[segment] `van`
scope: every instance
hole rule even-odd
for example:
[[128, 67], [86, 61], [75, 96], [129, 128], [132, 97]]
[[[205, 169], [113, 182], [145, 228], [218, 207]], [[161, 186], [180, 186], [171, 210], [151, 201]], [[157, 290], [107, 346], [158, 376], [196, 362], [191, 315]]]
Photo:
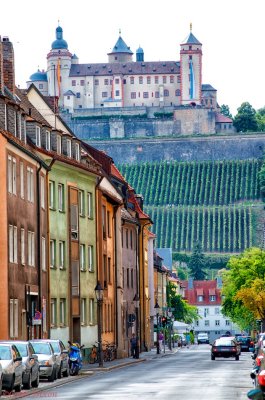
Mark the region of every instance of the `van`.
[[209, 337], [207, 333], [199, 333], [197, 339], [198, 344], [200, 344], [204, 343], [209, 344]]

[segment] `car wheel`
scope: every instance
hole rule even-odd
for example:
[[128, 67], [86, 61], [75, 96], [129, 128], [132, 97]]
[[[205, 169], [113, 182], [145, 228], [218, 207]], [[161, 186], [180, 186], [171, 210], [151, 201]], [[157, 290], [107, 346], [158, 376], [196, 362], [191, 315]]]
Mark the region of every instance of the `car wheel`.
[[215, 360], [215, 356], [213, 355], [211, 355], [211, 360]]
[[30, 372], [28, 379], [28, 380], [24, 385], [23, 383], [23, 388], [28, 389], [26, 390], [30, 390], [32, 386], [32, 377]]
[[57, 374], [57, 378], [60, 379], [62, 378], [62, 364], [61, 364]]
[[53, 367], [52, 374], [48, 377], [48, 381], [50, 382], [54, 382], [56, 376], [56, 372], [54, 368]]
[[7, 391], [11, 393], [13, 391], [14, 387], [15, 377], [13, 376], [10, 386], [7, 388]]
[[235, 360], [238, 361], [239, 359], [239, 355], [236, 355]]
[[15, 392], [21, 392], [22, 386], [22, 384], [18, 384], [20, 385], [16, 385], [14, 388]]
[[69, 375], [69, 368], [68, 365], [65, 371], [64, 370], [62, 374], [63, 376], [64, 377], [68, 377]]
[[37, 388], [39, 385], [39, 372], [36, 379], [36, 380], [32, 382], [32, 387]]

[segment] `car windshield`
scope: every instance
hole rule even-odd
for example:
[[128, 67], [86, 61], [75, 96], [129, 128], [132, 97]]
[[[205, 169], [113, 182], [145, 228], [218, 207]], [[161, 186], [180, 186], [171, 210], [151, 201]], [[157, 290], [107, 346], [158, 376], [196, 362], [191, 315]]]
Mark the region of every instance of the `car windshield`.
[[231, 340], [226, 340], [222, 339], [222, 340], [219, 339], [214, 342], [214, 346], [233, 346], [236, 344]]
[[0, 359], [3, 360], [11, 360], [12, 356], [11, 358], [11, 352], [9, 347], [7, 346], [0, 346]]
[[22, 357], [27, 357], [28, 355], [27, 345], [22, 343], [16, 343], [16, 346], [19, 352]]
[[51, 344], [53, 348], [54, 352], [59, 353], [60, 353], [61, 349], [60, 351], [60, 347], [58, 342], [51, 342]]
[[51, 354], [51, 350], [49, 345], [48, 343], [34, 342], [32, 343], [31, 343], [33, 347], [35, 355], [36, 354], [47, 354], [47, 355]]

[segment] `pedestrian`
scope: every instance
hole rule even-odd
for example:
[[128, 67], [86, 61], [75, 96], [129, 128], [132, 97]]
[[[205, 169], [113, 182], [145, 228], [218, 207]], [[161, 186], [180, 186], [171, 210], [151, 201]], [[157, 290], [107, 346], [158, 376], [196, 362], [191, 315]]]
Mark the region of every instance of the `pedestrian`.
[[137, 343], [137, 339], [135, 335], [135, 333], [133, 333], [131, 339], [130, 338], [131, 352], [131, 356], [134, 358], [136, 358], [136, 353]]
[[158, 336], [159, 342], [159, 347], [160, 351], [162, 351], [162, 347], [164, 336], [162, 332], [160, 332]]

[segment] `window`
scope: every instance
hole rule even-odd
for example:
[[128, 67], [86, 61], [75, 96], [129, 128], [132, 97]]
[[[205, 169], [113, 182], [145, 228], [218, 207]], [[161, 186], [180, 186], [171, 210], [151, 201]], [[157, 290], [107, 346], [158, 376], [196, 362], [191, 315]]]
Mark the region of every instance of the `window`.
[[102, 226], [103, 238], [106, 239], [106, 208], [103, 204], [102, 209]]
[[56, 241], [52, 239], [51, 241], [50, 239], [50, 268], [55, 268], [56, 264]]
[[21, 115], [19, 112], [18, 117], [18, 136], [21, 141], [22, 138], [22, 126]]
[[167, 77], [165, 76], [163, 76], [163, 82], [164, 84], [167, 83]]
[[21, 264], [24, 265], [25, 265], [25, 232], [24, 228], [21, 228], [21, 234], [20, 238], [21, 246]]
[[220, 326], [220, 320], [215, 320], [215, 326]]
[[42, 237], [42, 242], [41, 246], [42, 246], [41, 250], [42, 258], [41, 257], [42, 270], [45, 271], [46, 269], [46, 241], [45, 237]]
[[181, 94], [180, 88], [179, 90], [178, 88], [175, 92], [176, 97], [177, 96], [180, 96]]
[[88, 248], [88, 268], [89, 272], [94, 272], [93, 254], [93, 246], [89, 245]]
[[94, 324], [95, 318], [94, 301], [94, 299], [89, 299], [89, 322], [91, 325]]
[[74, 240], [78, 240], [79, 227], [78, 224], [78, 205], [76, 204], [71, 204], [71, 209], [70, 213], [71, 223], [70, 222], [71, 228], [71, 239]]
[[108, 280], [107, 273], [108, 272], [107, 269], [107, 256], [105, 255], [103, 255], [103, 266], [104, 282], [104, 288], [107, 288], [107, 284]]
[[76, 86], [76, 80], [72, 80], [72, 86]]
[[160, 91], [156, 91], [155, 94], [155, 98], [159, 98], [160, 97], [159, 92]]
[[34, 184], [33, 173], [33, 169], [31, 167], [27, 167], [27, 200], [31, 202], [34, 202]]
[[209, 315], [209, 308], [205, 308], [204, 311], [204, 316], [207, 317], [205, 316]]
[[133, 249], [133, 233], [131, 229], [130, 232], [130, 248]]
[[75, 143], [75, 159], [78, 161], [80, 161], [80, 148], [79, 143]]
[[77, 92], [76, 94], [76, 98], [80, 98], [81, 96], [80, 92]]
[[108, 96], [108, 92], [102, 92], [102, 98], [107, 98]]
[[151, 84], [151, 77], [149, 75], [147, 78], [147, 84]]
[[40, 190], [41, 206], [44, 210], [45, 208], [45, 185], [44, 176], [41, 176], [40, 183]]
[[130, 77], [130, 84], [134, 84], [134, 77]]
[[128, 245], [128, 230], [127, 228], [125, 232], [126, 234], [126, 248], [130, 247]]
[[28, 231], [28, 265], [34, 267], [35, 265], [35, 237], [34, 232]]
[[201, 295], [200, 294], [197, 298], [198, 303], [199, 302], [203, 302], [203, 296]]
[[212, 302], [216, 301], [216, 296], [214, 295], [210, 295], [210, 301]]
[[111, 259], [112, 258], [108, 257], [108, 282], [110, 285], [112, 281], [111, 278]]
[[115, 91], [115, 96], [120, 96], [120, 91], [118, 90]]
[[10, 321], [10, 338], [12, 338], [13, 339], [18, 337], [18, 299], [10, 299], [10, 313], [9, 317]]
[[85, 271], [86, 270], [85, 259], [85, 245], [83, 244], [81, 244], [79, 248], [80, 256], [80, 267], [81, 271]]
[[83, 190], [79, 190], [79, 215], [81, 216], [85, 216], [85, 201], [84, 192]]
[[81, 325], [86, 325], [87, 323], [87, 307], [86, 300], [87, 299], [83, 298], [81, 300]]
[[226, 326], [230, 326], [230, 321], [228, 320], [226, 320], [225, 323]]
[[135, 287], [134, 286], [134, 272], [132, 268], [131, 270], [131, 288]]
[[48, 152], [51, 148], [51, 140], [50, 131], [46, 131], [46, 135], [45, 133], [46, 139], [46, 150], [48, 150]]
[[87, 212], [88, 218], [93, 218], [93, 213], [92, 204], [93, 206], [92, 199], [92, 193], [88, 192], [87, 195]]
[[139, 84], [143, 84], [143, 77], [141, 75], [139, 78]]
[[57, 135], [56, 141], [57, 143], [57, 153], [60, 154], [61, 154], [62, 144], [62, 139], [60, 135]]
[[169, 91], [170, 90], [166, 89], [164, 91], [164, 96], [167, 97], [169, 96]]
[[170, 76], [170, 83], [174, 83], [174, 76]]
[[70, 139], [66, 139], [66, 146], [67, 156], [70, 157], [71, 157], [72, 153], [71, 148], [71, 141]]
[[58, 186], [58, 210], [61, 212], [65, 211], [64, 210], [64, 184], [59, 183]]
[[215, 315], [216, 315], [220, 314], [220, 310], [217, 306], [217, 308], [215, 308]]
[[177, 77], [177, 82], [180, 83], [181, 83], [181, 76], [179, 74]]
[[8, 189], [9, 193], [16, 195], [16, 160], [14, 157], [8, 156]]
[[129, 288], [130, 282], [130, 271], [128, 267], [127, 269], [127, 288]]
[[52, 327], [56, 326], [57, 320], [57, 312], [56, 314], [57, 308], [57, 299], [55, 298], [51, 298], [51, 301], [50, 306], [51, 304], [50, 310], [51, 316], [50, 314], [51, 327]]
[[23, 162], [20, 162], [20, 195], [23, 200], [24, 198], [24, 166]]
[[155, 76], [155, 84], [158, 84], [159, 82], [159, 77], [157, 76]]
[[51, 209], [55, 209], [55, 182], [53, 181], [49, 181], [49, 208]]
[[60, 269], [64, 269], [65, 267], [65, 241], [59, 241], [59, 267]]
[[85, 86], [85, 80], [80, 80], [80, 86]]
[[95, 85], [99, 85], [99, 80], [97, 79], [95, 79]]
[[205, 326], [209, 326], [210, 324], [209, 320], [205, 320], [204, 323]]
[[110, 213], [111, 212], [107, 211], [107, 231], [108, 237], [111, 237], [111, 220]]
[[65, 298], [61, 298], [60, 301], [60, 325], [62, 326], [66, 326], [66, 300]]
[[131, 92], [131, 99], [136, 99], [136, 92]]
[[109, 82], [108, 79], [104, 79], [104, 85], [108, 85]]
[[199, 326], [199, 321], [198, 320], [195, 322], [197, 327]]
[[12, 225], [9, 225], [9, 262], [12, 263], [17, 263], [17, 227]]
[[149, 92], [143, 92], [143, 98], [149, 98]]
[[41, 147], [41, 131], [39, 126], [36, 126], [36, 146]]
[[119, 84], [119, 79], [117, 77], [115, 80], [115, 84]]

